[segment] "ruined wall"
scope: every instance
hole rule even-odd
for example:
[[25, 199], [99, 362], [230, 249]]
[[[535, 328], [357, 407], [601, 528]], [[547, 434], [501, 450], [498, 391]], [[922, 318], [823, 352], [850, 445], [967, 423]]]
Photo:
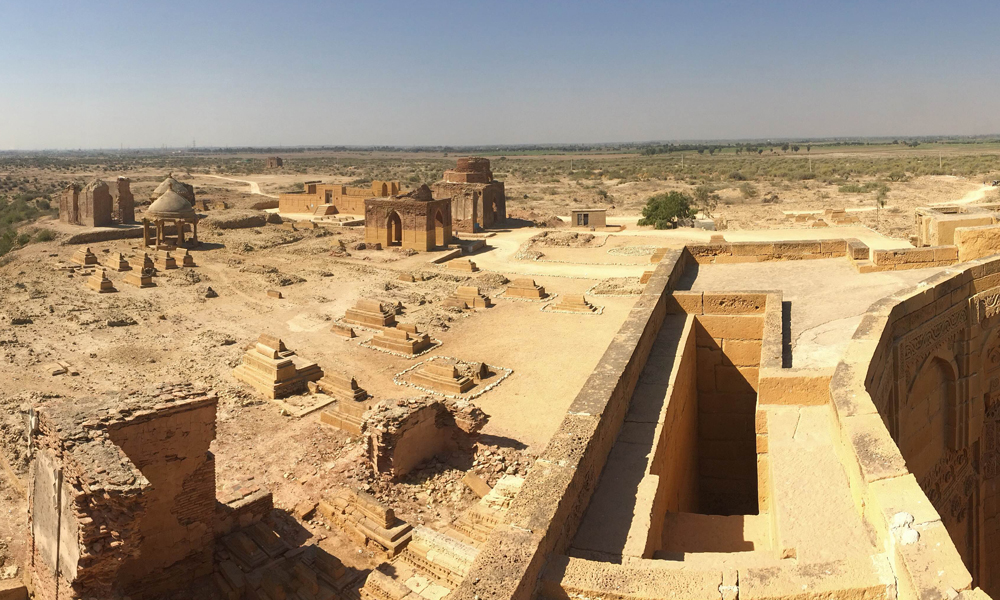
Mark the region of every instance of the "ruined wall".
[[384, 401], [372, 406], [363, 418], [362, 437], [366, 438], [368, 459], [376, 472], [390, 475], [395, 478], [401, 477], [425, 461], [437, 456], [444, 456], [454, 452], [469, 453], [479, 431], [486, 423], [488, 418], [484, 412], [469, 402], [437, 399], [426, 397]]
[[[405, 198], [370, 199], [365, 202], [365, 243], [381, 243], [384, 247], [395, 245], [420, 251], [426, 251], [449, 244], [452, 239], [452, 220], [449, 199], [425, 201], [409, 199]], [[394, 233], [397, 227], [401, 227], [400, 238], [395, 244]]]
[[59, 215], [60, 221], [71, 224], [80, 224], [79, 207], [79, 202], [80, 186], [74, 184], [67, 187], [60, 196]]
[[451, 595], [456, 600], [490, 600], [504, 598], [527, 600], [532, 597], [546, 561], [553, 552], [565, 552], [574, 536], [612, 447], [621, 428], [637, 383], [666, 314], [666, 291], [674, 286], [684, 270], [685, 260], [682, 251], [671, 251], [663, 257], [615, 338], [567, 411], [567, 415], [528, 475], [504, 522], [491, 533], [462, 584]]
[[686, 249], [698, 264], [712, 264], [758, 262], [782, 260], [796, 260], [834, 258], [846, 256], [847, 248], [847, 241], [843, 239], [823, 240], [770, 242], [724, 242], [687, 245]]
[[278, 203], [279, 213], [312, 213], [320, 206], [327, 204], [333, 204], [339, 213], [362, 215], [365, 211], [365, 200], [370, 198], [387, 197], [401, 193], [399, 182], [379, 181], [373, 181], [369, 188], [356, 188], [338, 184], [307, 183], [303, 192], [279, 193]]
[[184, 384], [154, 388], [154, 393], [127, 407], [92, 398], [66, 398], [46, 403], [32, 412], [31, 444], [34, 449], [29, 499], [31, 563], [30, 574], [37, 598], [159, 598], [167, 592], [187, 589], [195, 577], [212, 573], [215, 503], [214, 461], [207, 449], [215, 434], [216, 396]]
[[119, 576], [121, 587], [133, 595], [146, 596], [174, 586], [179, 578], [206, 575], [213, 571], [212, 556], [214, 548], [214, 518], [216, 505], [214, 456], [208, 449], [216, 433], [215, 419], [216, 403], [212, 402], [166, 415], [158, 415], [153, 419], [136, 419], [110, 428], [109, 438], [120, 447], [152, 485], [145, 495], [145, 510], [138, 528], [142, 539], [138, 557], [123, 562]]
[[107, 227], [112, 225], [113, 201], [108, 185], [100, 180], [96, 180], [88, 185], [82, 192], [79, 199], [79, 222], [83, 225], [93, 227]]
[[134, 197], [130, 189], [130, 179], [123, 177], [119, 177], [117, 181], [118, 194], [115, 215], [119, 223], [124, 224], [130, 224], [135, 223]]
[[959, 273], [949, 271], [873, 304], [863, 319], [831, 381], [831, 397], [839, 419], [848, 474], [860, 509], [890, 550], [900, 576], [901, 596], [941, 594], [975, 585], [996, 596], [1000, 589], [1000, 416], [1000, 260], [968, 262]]
[[452, 217], [456, 231], [475, 231], [499, 226], [506, 218], [506, 203], [504, 183], [496, 181], [484, 184], [478, 183], [455, 183], [444, 181], [432, 185], [434, 197], [439, 199], [450, 198], [452, 206]]

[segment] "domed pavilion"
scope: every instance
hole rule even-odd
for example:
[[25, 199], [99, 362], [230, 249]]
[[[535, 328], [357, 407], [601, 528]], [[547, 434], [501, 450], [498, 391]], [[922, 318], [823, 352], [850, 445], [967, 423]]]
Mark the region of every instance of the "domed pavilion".
[[167, 249], [180, 247], [185, 245], [185, 230], [190, 223], [192, 236], [187, 245], [198, 245], [197, 230], [198, 216], [187, 199], [172, 190], [168, 190], [152, 203], [146, 211], [143, 220], [143, 237], [145, 246], [154, 246], [158, 250], [162, 248]]

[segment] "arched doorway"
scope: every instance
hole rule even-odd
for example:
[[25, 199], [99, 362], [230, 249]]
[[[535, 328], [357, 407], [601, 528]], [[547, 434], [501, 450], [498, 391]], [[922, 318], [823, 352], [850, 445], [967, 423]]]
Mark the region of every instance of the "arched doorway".
[[402, 224], [400, 215], [395, 211], [393, 211], [388, 214], [386, 226], [387, 240], [387, 246], [400, 246], [402, 243]]
[[977, 573], [977, 560], [978, 484], [972, 457], [974, 450], [967, 443], [967, 417], [958, 404], [958, 370], [953, 360], [938, 355], [928, 360], [920, 370], [899, 410], [898, 446], [909, 471], [913, 474], [935, 508], [965, 564], [973, 573]]
[[386, 183], [382, 183], [381, 188], [381, 195], [382, 197], [386, 197], [390, 194], [389, 193], [388, 187]]
[[446, 245], [445, 236], [445, 227], [443, 214], [441, 210], [437, 210], [435, 217], [434, 225], [435, 233], [435, 247], [443, 247]]

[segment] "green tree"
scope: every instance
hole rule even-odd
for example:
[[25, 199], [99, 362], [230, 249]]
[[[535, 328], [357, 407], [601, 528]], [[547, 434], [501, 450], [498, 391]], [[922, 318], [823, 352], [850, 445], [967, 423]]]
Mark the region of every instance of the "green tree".
[[643, 226], [650, 225], [657, 229], [666, 229], [673, 228], [678, 219], [684, 219], [694, 217], [695, 211], [692, 207], [692, 197], [676, 191], [666, 193], [650, 197], [642, 211], [643, 218], [638, 221], [638, 225]]
[[696, 187], [694, 191], [694, 202], [696, 207], [706, 214], [706, 216], [710, 216], [712, 211], [717, 207], [718, 203], [721, 199], [712, 186], [703, 184]]

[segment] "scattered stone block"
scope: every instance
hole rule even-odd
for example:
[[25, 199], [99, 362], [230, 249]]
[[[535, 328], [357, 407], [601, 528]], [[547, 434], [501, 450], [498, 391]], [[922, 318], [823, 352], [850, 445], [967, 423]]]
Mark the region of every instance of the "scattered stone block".
[[87, 279], [87, 287], [101, 293], [108, 293], [117, 291], [110, 279], [109, 280], [104, 269], [98, 269]]
[[267, 292], [267, 296], [271, 298], [282, 299], [283, 299], [283, 296], [281, 292], [277, 290], [268, 290]]
[[407, 282], [415, 282], [416, 280], [413, 274], [407, 273], [401, 273], [397, 278], [398, 281]]
[[462, 480], [475, 494], [481, 498], [485, 497], [492, 489], [486, 481], [485, 481], [475, 473], [470, 471], [471, 472], [466, 473]]

